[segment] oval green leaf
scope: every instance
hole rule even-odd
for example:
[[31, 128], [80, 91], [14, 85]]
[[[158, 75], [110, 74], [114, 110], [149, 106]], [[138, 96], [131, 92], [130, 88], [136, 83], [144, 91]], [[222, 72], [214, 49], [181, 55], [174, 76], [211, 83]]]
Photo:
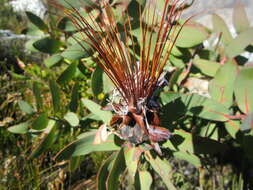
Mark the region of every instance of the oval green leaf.
[[75, 127], [79, 125], [79, 120], [78, 116], [74, 113], [72, 112], [68, 112], [64, 117], [65, 120], [73, 127]]
[[33, 114], [35, 112], [32, 106], [26, 102], [22, 100], [21, 100], [17, 102], [19, 103], [18, 104], [21, 110], [22, 111], [28, 114]]
[[105, 111], [101, 110], [101, 106], [90, 100], [86, 99], [83, 99], [81, 100], [83, 105], [90, 111], [94, 114], [98, 116], [104, 123], [109, 124], [112, 117], [112, 113], [108, 111]]
[[36, 49], [44, 53], [54, 54], [55, 53], [58, 51], [59, 51], [60, 46], [62, 45], [60, 41], [58, 40], [53, 39], [49, 37], [48, 37], [41, 39], [34, 42], [33, 45]]
[[228, 44], [225, 48], [225, 54], [230, 58], [236, 57], [237, 56], [244, 52], [246, 47], [250, 45], [253, 41], [253, 27], [252, 27], [241, 33], [234, 39], [228, 43]]
[[40, 117], [36, 117], [38, 118], [34, 120], [32, 124], [32, 128], [36, 130], [41, 130], [47, 127], [48, 123], [49, 122], [48, 117], [46, 113], [43, 113], [38, 116]]
[[28, 128], [30, 124], [29, 122], [24, 122], [10, 127], [9, 126], [8, 131], [15, 134], [26, 134], [28, 132]]
[[27, 11], [26, 14], [30, 21], [41, 30], [45, 32], [49, 31], [48, 30], [48, 27], [41, 18], [37, 16], [31, 12]]
[[83, 137], [73, 142], [67, 146], [63, 149], [57, 154], [55, 159], [58, 161], [65, 160], [67, 160], [74, 156], [86, 155], [92, 152], [105, 151], [111, 151], [118, 150], [121, 148], [115, 144], [114, 141], [114, 137], [113, 135], [109, 136], [107, 140], [104, 142], [100, 144], [93, 144], [96, 132], [89, 132], [91, 133], [86, 133]]
[[253, 112], [253, 90], [252, 86], [253, 76], [253, 68], [242, 68], [240, 71], [240, 72], [235, 81], [235, 87], [234, 91], [235, 93], [236, 101], [241, 111], [245, 113], [249, 113]]
[[188, 48], [193, 47], [199, 44], [200, 44], [209, 37], [209, 34], [204, 26], [201, 25], [196, 23], [188, 23], [190, 24], [186, 24], [182, 29], [178, 37], [176, 42], [176, 46], [184, 48]]
[[229, 108], [232, 105], [233, 101], [233, 97], [234, 83], [237, 73], [238, 68], [236, 63], [231, 61], [227, 62], [219, 68], [214, 78], [209, 84], [209, 92], [212, 98], [213, 99], [220, 103]]
[[67, 67], [58, 78], [57, 81], [60, 85], [62, 85], [68, 82], [73, 78], [74, 78], [75, 74], [77, 70], [77, 64], [75, 63], [73, 63]]

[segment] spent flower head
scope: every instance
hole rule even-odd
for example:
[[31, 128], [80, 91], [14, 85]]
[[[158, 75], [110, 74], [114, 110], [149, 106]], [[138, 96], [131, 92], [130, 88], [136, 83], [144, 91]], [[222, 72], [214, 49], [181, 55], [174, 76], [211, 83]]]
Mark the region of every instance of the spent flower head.
[[[162, 88], [166, 83], [164, 76], [163, 69], [169, 59], [171, 51], [173, 47], [181, 29], [186, 22], [180, 24], [178, 21], [184, 8], [185, 4], [178, 0], [167, 0], [161, 1], [163, 5], [161, 10], [157, 9], [159, 0], [147, 2], [145, 8], [140, 5], [137, 10], [123, 10], [121, 16], [121, 23], [115, 18], [112, 6], [106, 1], [101, 2], [102, 12], [101, 16], [96, 18], [90, 9], [86, 9], [88, 16], [83, 16], [82, 9], [76, 8], [69, 4], [69, 9], [55, 2], [51, 3], [57, 8], [62, 10], [74, 24], [82, 37], [82, 41], [86, 43], [95, 53], [97, 63], [103, 70], [115, 85], [116, 89], [109, 104], [106, 109], [110, 109], [115, 112], [110, 124], [110, 129], [122, 138], [131, 142], [131, 143], [138, 144], [149, 141], [156, 151], [161, 153], [160, 149], [157, 142], [167, 140], [171, 135], [169, 130], [160, 126], [159, 111], [159, 103], [158, 99], [154, 93], [158, 88]], [[134, 20], [129, 11], [138, 13], [138, 21]], [[136, 25], [139, 27], [140, 35], [135, 35], [136, 29]], [[88, 49], [80, 43], [85, 52]]]

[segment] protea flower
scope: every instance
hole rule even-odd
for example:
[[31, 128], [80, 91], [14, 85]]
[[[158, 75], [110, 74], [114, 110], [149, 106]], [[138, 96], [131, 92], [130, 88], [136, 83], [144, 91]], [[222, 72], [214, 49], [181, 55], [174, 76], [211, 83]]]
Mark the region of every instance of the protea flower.
[[97, 63], [112, 81], [116, 88], [106, 109], [110, 108], [115, 114], [111, 120], [109, 128], [120, 137], [134, 144], [139, 144], [145, 142], [150, 142], [157, 152], [161, 153], [160, 149], [157, 142], [167, 140], [171, 135], [169, 130], [160, 126], [159, 111], [159, 100], [154, 93], [157, 89], [162, 88], [166, 81], [164, 77], [163, 69], [169, 59], [170, 54], [181, 29], [184, 24], [179, 25], [178, 21], [184, 5], [177, 0], [164, 0], [162, 12], [157, 12], [156, 5], [157, 1], [149, 2], [144, 10], [140, 6], [138, 11], [139, 13], [139, 24], [141, 32], [139, 47], [133, 34], [132, 24], [133, 20], [125, 11], [121, 16], [126, 18], [121, 28], [114, 18], [113, 12], [110, 6], [107, 2], [103, 1], [104, 13], [97, 21], [90, 12], [88, 19], [83, 17], [79, 9], [72, 7], [69, 9], [53, 2], [54, 6], [62, 10], [74, 24], [82, 36], [82, 40], [86, 42], [95, 52]]

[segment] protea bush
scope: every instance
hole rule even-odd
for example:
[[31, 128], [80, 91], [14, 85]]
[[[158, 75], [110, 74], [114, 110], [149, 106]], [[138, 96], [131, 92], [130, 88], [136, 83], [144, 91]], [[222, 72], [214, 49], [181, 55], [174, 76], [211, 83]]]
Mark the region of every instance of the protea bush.
[[[24, 72], [21, 76], [14, 73], [11, 75], [26, 84], [26, 91], [22, 93], [23, 100], [18, 101], [18, 106], [24, 114], [21, 120], [8, 127], [9, 132], [22, 135], [25, 140], [25, 160], [35, 160], [42, 164], [36, 165], [37, 185], [26, 183], [23, 188], [34, 186], [44, 188], [61, 180], [57, 187], [66, 188], [78, 181], [76, 186], [93, 189], [177, 189], [248, 189], [252, 188], [252, 115], [253, 107], [252, 100], [253, 94], [252, 87], [253, 73], [251, 61], [244, 53], [252, 53], [252, 28], [243, 7], [236, 4], [233, 14], [233, 24], [236, 30], [236, 38], [231, 34], [224, 20], [216, 14], [212, 15], [213, 28], [209, 28], [189, 18], [188, 20], [182, 15], [184, 10], [190, 6], [179, 0], [110, 0], [106, 1], [80, 0], [49, 1], [48, 16], [43, 20], [28, 11], [27, 15], [33, 26], [25, 29], [27, 33], [41, 35], [40, 39], [35, 38], [27, 42], [26, 49], [33, 52], [43, 52], [47, 57], [41, 66], [36, 63], [25, 64]], [[27, 175], [18, 175], [24, 179]], [[78, 179], [85, 180], [79, 183]]]

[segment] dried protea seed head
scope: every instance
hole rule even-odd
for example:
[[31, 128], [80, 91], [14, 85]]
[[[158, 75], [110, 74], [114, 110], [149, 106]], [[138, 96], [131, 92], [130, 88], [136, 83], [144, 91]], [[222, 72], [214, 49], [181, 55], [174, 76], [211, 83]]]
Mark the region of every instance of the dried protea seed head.
[[[101, 16], [97, 20], [89, 11], [88, 17], [84, 17], [80, 14], [79, 9], [72, 7], [68, 9], [55, 3], [51, 3], [56, 7], [63, 10], [68, 17], [75, 25], [82, 37], [82, 42], [85, 42], [93, 50], [97, 63], [104, 71], [114, 84], [117, 90], [113, 95], [109, 106], [116, 114], [113, 118], [111, 124], [116, 134], [125, 139], [133, 143], [138, 144], [148, 140], [158, 149], [156, 142], [165, 140], [170, 137], [170, 133], [167, 129], [160, 127], [159, 116], [159, 103], [158, 99], [154, 94], [155, 90], [166, 85], [166, 81], [163, 76], [163, 69], [168, 61], [172, 49], [178, 36], [180, 31], [185, 23], [180, 25], [178, 21], [184, 5], [180, 0], [162, 0], [163, 8], [157, 12], [156, 3], [161, 3], [160, 0], [152, 1], [147, 1], [145, 9], [141, 4], [137, 10], [133, 10], [125, 8], [126, 11], [122, 12], [122, 17], [124, 21], [120, 23], [115, 19], [112, 8], [109, 1], [102, 0], [100, 4], [104, 5], [100, 9]], [[136, 22], [131, 15], [135, 11], [140, 15]], [[138, 26], [140, 35], [136, 35], [136, 28], [133, 28], [133, 23]]]

